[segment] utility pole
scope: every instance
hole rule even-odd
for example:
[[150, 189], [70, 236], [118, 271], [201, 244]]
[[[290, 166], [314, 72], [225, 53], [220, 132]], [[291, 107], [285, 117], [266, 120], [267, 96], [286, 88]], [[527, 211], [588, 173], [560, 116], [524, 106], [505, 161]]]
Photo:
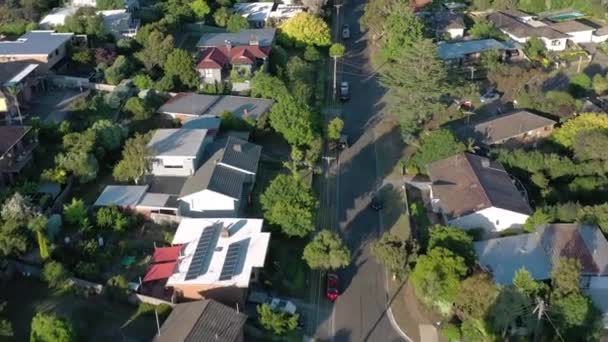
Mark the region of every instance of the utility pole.
[[539, 340], [540, 334], [541, 321], [546, 308], [544, 300], [536, 296], [536, 300], [537, 304], [533, 311], [533, 313], [537, 314], [537, 322], [534, 334], [534, 340], [535, 342]]
[[337, 56], [334, 56], [333, 59], [334, 59], [333, 78], [333, 97], [335, 98], [337, 94], [337, 72]]

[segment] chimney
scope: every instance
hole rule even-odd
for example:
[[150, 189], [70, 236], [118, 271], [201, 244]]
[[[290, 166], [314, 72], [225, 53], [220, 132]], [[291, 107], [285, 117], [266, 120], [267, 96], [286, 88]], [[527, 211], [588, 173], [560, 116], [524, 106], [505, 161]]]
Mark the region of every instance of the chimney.
[[230, 40], [225, 40], [225, 44], [228, 54], [230, 53], [232, 45]]
[[258, 39], [256, 35], [251, 35], [249, 43], [249, 45], [254, 46], [258, 46], [259, 44], [259, 43]]
[[242, 152], [242, 148], [241, 144], [236, 144], [234, 145], [233, 146], [233, 150], [237, 152]]

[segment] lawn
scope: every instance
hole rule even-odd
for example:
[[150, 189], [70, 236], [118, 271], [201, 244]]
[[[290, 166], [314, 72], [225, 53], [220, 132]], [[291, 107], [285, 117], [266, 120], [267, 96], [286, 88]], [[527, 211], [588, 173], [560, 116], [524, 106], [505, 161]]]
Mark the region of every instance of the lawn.
[[302, 258], [302, 254], [306, 241], [305, 239], [287, 238], [276, 233], [272, 236], [267, 263], [267, 267], [263, 271], [264, 279], [271, 284], [272, 290], [281, 295], [305, 299], [308, 293], [308, 288], [307, 279], [309, 279], [310, 270]]
[[14, 341], [27, 341], [29, 338], [31, 318], [38, 312], [51, 312], [70, 319], [78, 329], [81, 340], [92, 341], [106, 341], [110, 340], [131, 341], [150, 341], [156, 331], [156, 323], [153, 315], [137, 315], [138, 307], [126, 303], [110, 302], [102, 296], [85, 298], [70, 291], [61, 291], [48, 289], [46, 284], [34, 279], [16, 277], [7, 283], [3, 291], [3, 299], [8, 301], [6, 313], [12, 323], [15, 334]]

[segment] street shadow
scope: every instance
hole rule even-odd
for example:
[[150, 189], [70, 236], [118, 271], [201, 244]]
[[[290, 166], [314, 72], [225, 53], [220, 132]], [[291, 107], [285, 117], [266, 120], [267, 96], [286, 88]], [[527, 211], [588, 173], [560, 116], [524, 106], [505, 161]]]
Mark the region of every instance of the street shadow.
[[560, 72], [555, 75], [543, 81], [540, 88], [543, 93], [554, 90], [560, 90], [564, 91], [567, 90], [569, 82], [569, 77], [564, 72]]

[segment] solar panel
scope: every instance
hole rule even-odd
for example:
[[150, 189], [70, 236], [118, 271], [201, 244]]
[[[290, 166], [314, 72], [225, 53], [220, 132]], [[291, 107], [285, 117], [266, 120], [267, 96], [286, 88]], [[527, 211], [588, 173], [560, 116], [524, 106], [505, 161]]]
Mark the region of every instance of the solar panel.
[[209, 265], [209, 259], [212, 255], [213, 249], [211, 245], [214, 241], [219, 230], [218, 226], [214, 225], [205, 228], [202, 233], [191, 261], [185, 280], [191, 280], [206, 272]]
[[220, 281], [229, 279], [233, 276], [239, 261], [242, 247], [241, 243], [234, 243], [229, 246], [223, 266], [219, 279]]

